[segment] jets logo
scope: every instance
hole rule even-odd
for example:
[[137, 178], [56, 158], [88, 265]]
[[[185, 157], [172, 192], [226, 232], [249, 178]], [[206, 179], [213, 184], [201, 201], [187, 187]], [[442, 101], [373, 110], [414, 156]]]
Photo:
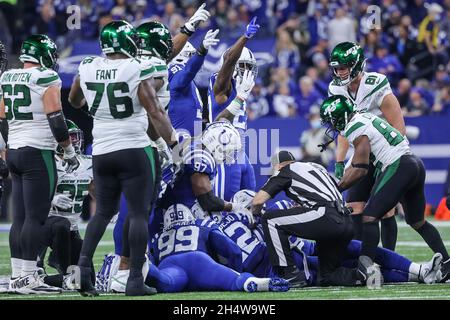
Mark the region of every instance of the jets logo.
[[353, 46], [353, 47], [347, 50], [344, 55], [346, 57], [352, 54], [356, 53], [359, 47], [357, 46]]
[[324, 112], [324, 115], [328, 115], [331, 116], [332, 114], [336, 109], [337, 105], [339, 102], [339, 100], [335, 100], [329, 104], [326, 108]]
[[117, 30], [117, 32], [125, 31], [126, 33], [130, 31], [131, 31], [131, 27], [128, 25], [122, 25], [124, 26], [120, 26]]
[[47, 45], [48, 46], [52, 49], [56, 48], [55, 47], [55, 44], [49, 39], [42, 39], [41, 42], [42, 43]]
[[164, 28], [155, 28], [151, 30], [150, 29], [150, 33], [156, 33], [160, 36], [163, 36], [168, 33], [168, 30]]

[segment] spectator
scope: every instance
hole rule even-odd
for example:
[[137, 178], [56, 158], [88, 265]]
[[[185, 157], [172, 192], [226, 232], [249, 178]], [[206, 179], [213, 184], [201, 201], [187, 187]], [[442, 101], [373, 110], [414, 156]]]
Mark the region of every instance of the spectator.
[[[182, 26], [184, 22], [184, 19], [181, 15], [176, 12], [176, 6], [174, 2], [172, 1], [168, 1], [165, 6], [164, 14], [161, 18], [161, 22], [165, 25], [169, 27], [170, 31], [173, 33], [178, 32], [178, 28]], [[179, 24], [179, 20], [183, 21], [180, 26]]]
[[425, 17], [427, 15], [427, 11], [424, 5], [424, 0], [414, 0], [412, 1], [407, 1], [408, 5], [406, 9], [406, 13], [410, 16], [414, 25], [418, 25]]
[[444, 114], [449, 115], [450, 113], [450, 81], [447, 85], [438, 91], [437, 90], [436, 96], [435, 103], [432, 108], [432, 112], [436, 114]]
[[263, 87], [261, 80], [258, 77], [255, 82], [255, 85], [252, 90], [251, 94], [247, 100], [247, 114], [249, 120], [253, 120], [263, 116], [268, 115], [270, 111], [270, 107], [269, 102], [267, 89]]
[[113, 20], [119, 20], [123, 19], [128, 21], [132, 21], [134, 19], [133, 18], [130, 6], [128, 5], [126, 0], [116, 0], [116, 5], [112, 8], [111, 13]]
[[402, 108], [407, 106], [408, 104], [409, 106], [410, 99], [409, 101], [411, 87], [412, 85], [410, 80], [406, 78], [399, 80], [399, 82], [397, 88], [396, 96], [398, 100], [400, 105]]
[[294, 99], [290, 94], [290, 90], [288, 84], [281, 84], [278, 89], [278, 93], [274, 95], [273, 103], [274, 109], [278, 116], [284, 118], [291, 117], [295, 117], [297, 114], [297, 110]]
[[375, 50], [375, 56], [368, 61], [369, 66], [369, 70], [377, 72], [385, 75], [388, 77], [389, 81], [392, 85], [396, 86], [400, 78], [403, 73], [403, 67], [398, 59], [395, 55], [389, 54], [387, 48], [379, 46]]
[[301, 115], [306, 115], [309, 111], [310, 107], [315, 104], [320, 104], [322, 97], [314, 87], [313, 82], [311, 78], [307, 76], [302, 76], [299, 81], [299, 91], [296, 97], [296, 101], [298, 108], [298, 113]]
[[310, 77], [314, 83], [314, 87], [319, 93], [322, 97], [326, 97], [328, 92], [328, 88], [329, 82], [325, 81], [321, 78], [319, 78], [319, 76], [318, 69], [314, 67], [311, 67], [306, 70], [306, 76]]
[[348, 41], [352, 42], [356, 42], [355, 22], [353, 18], [348, 17], [346, 12], [342, 8], [338, 8], [335, 13], [335, 17], [329, 22], [328, 27], [328, 32], [329, 50], [331, 51], [338, 43]]
[[277, 33], [277, 37], [275, 57], [275, 66], [287, 68], [289, 71], [290, 76], [295, 76], [300, 62], [300, 57], [298, 48], [295, 45], [290, 35], [287, 31], [283, 30], [279, 30]]
[[364, 51], [364, 55], [366, 59], [370, 59], [374, 56], [375, 52], [375, 48], [380, 45], [380, 43], [379, 34], [377, 30], [371, 30], [366, 36], [364, 40], [364, 42], [362, 46]]
[[410, 93], [410, 100], [406, 108], [403, 108], [403, 112], [405, 117], [415, 117], [423, 115], [428, 113], [429, 107], [426, 102], [423, 98], [421, 93], [419, 89], [415, 88], [413, 88]]
[[227, 23], [227, 12], [229, 8], [228, 4], [226, 0], [218, 0], [215, 9], [215, 15], [211, 15], [214, 17], [215, 21], [219, 28], [223, 30], [226, 27]]
[[300, 144], [301, 152], [302, 156], [301, 161], [306, 162], [312, 162], [320, 164], [327, 168], [330, 161], [333, 157], [333, 145], [329, 145], [325, 152], [320, 152], [320, 148], [318, 145], [326, 143], [328, 139], [325, 134], [326, 129], [322, 126], [321, 122], [320, 113], [320, 109], [318, 105], [313, 105], [307, 115], [309, 121], [310, 127], [308, 130], [303, 131], [300, 140]]
[[411, 58], [416, 52], [416, 42], [409, 37], [408, 30], [406, 26], [399, 26], [394, 32], [390, 48], [390, 52], [396, 55], [404, 67], [407, 66]]
[[222, 35], [223, 36], [229, 39], [236, 39], [240, 37], [245, 26], [244, 22], [243, 22], [238, 19], [238, 15], [236, 10], [234, 9], [229, 9], [227, 13], [227, 22], [225, 27], [224, 28]]

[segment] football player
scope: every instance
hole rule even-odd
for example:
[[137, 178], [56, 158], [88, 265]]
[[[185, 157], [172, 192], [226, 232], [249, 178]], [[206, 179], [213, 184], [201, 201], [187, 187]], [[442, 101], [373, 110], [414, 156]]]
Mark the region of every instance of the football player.
[[[219, 230], [213, 223], [205, 224], [203, 220], [196, 220], [187, 206], [176, 204], [168, 208], [164, 215], [164, 229], [152, 239], [151, 253], [155, 264], [150, 264], [146, 281], [149, 286], [155, 286], [159, 292], [174, 292], [211, 290], [218, 291], [244, 291], [248, 292], [265, 291], [286, 291], [290, 288], [286, 280], [278, 278], [258, 278], [249, 273], [240, 273], [242, 269], [241, 253], [239, 247]], [[226, 262], [227, 267], [215, 261], [211, 256], [217, 256], [222, 261]]]
[[[333, 72], [333, 80], [329, 86], [329, 95], [343, 95], [353, 102], [358, 112], [369, 112], [383, 118], [404, 136], [406, 131], [401, 108], [397, 99], [392, 92], [387, 76], [374, 72], [364, 72], [366, 61], [363, 50], [357, 43], [345, 42], [339, 44], [332, 50], [329, 65]], [[359, 183], [348, 190], [346, 202], [354, 210], [352, 215], [355, 231], [355, 239], [361, 240], [362, 229], [361, 214], [365, 205], [369, 198], [375, 179], [376, 169], [370, 164], [368, 174]], [[381, 237], [383, 246], [394, 251], [397, 238], [397, 227], [394, 212], [394, 207], [387, 209], [385, 216], [381, 220]], [[335, 177], [341, 179], [344, 173], [344, 162], [349, 146], [347, 139], [339, 134], [337, 141]]]
[[61, 81], [56, 71], [58, 54], [56, 44], [46, 35], [34, 34], [24, 40], [19, 58], [24, 63], [23, 68], [9, 70], [3, 73], [0, 80], [4, 99], [0, 103], [0, 113], [2, 133], [9, 127], [6, 156], [8, 167], [11, 173], [12, 181], [13, 222], [10, 232], [10, 244], [12, 275], [9, 288], [11, 292], [26, 294], [61, 292], [59, 288], [54, 288], [43, 283], [37, 272], [37, 259], [44, 233], [44, 224], [48, 216], [57, 180], [54, 152], [58, 144], [63, 148], [63, 160], [67, 163], [66, 171], [71, 172], [79, 166], [76, 153], [71, 143], [66, 123], [62, 111], [60, 93]]
[[[242, 252], [243, 270], [259, 277], [266, 277], [271, 275], [272, 271], [264, 239], [264, 234], [259, 224], [251, 225], [246, 214], [232, 212], [223, 216], [219, 224], [220, 229], [236, 243], [240, 246]], [[375, 262], [380, 265], [385, 282], [414, 282], [433, 283], [442, 258], [441, 254], [435, 254], [430, 262], [422, 264], [415, 263], [391, 250], [377, 247], [376, 251]], [[318, 265], [317, 249], [314, 242], [290, 236], [290, 244], [297, 267], [305, 273], [305, 277], [308, 285], [314, 286], [318, 285], [317, 279]], [[356, 267], [361, 249], [361, 242], [353, 239], [348, 246], [344, 259], [343, 265], [347, 267]], [[232, 199], [248, 209], [250, 208], [254, 194], [248, 190], [240, 190]], [[273, 204], [269, 209], [289, 209], [294, 205], [292, 201], [281, 200]]]
[[[49, 215], [44, 226], [45, 231], [44, 246], [52, 249], [49, 258], [48, 264], [59, 271], [59, 275], [46, 277], [43, 279], [47, 284], [55, 286], [62, 287], [64, 281], [70, 273], [69, 266], [77, 264], [83, 241], [78, 230], [78, 224], [79, 218], [82, 212], [83, 201], [89, 194], [95, 201], [92, 167], [92, 157], [88, 155], [83, 155], [84, 139], [83, 131], [72, 121], [66, 120], [71, 140], [77, 154], [80, 164], [77, 169], [70, 173], [65, 170], [66, 165], [62, 158], [62, 150], [58, 147], [55, 158], [58, 179], [55, 193]], [[44, 261], [45, 253], [44, 249], [44, 254], [39, 258]]]
[[363, 231], [361, 255], [374, 259], [379, 238], [379, 221], [385, 213], [399, 202], [403, 204], [406, 222], [420, 234], [433, 252], [441, 254], [444, 262], [437, 276], [441, 282], [450, 278], [450, 258], [438, 230], [424, 218], [425, 204], [424, 184], [426, 172], [422, 161], [411, 152], [408, 141], [400, 132], [383, 119], [371, 113], [358, 113], [352, 101], [344, 96], [339, 95], [330, 97], [323, 102], [320, 112], [323, 123], [336, 132], [340, 132], [353, 146], [355, 150], [350, 166], [345, 172], [338, 185], [341, 191], [348, 189], [369, 173], [369, 166], [370, 162], [380, 172], [377, 177], [368, 202], [363, 211]]
[[[237, 96], [236, 85], [241, 82], [244, 75], [244, 70], [249, 70], [251, 74], [251, 78], [255, 79], [257, 75], [257, 67], [256, 60], [253, 54], [245, 45], [249, 39], [253, 37], [258, 31], [260, 26], [256, 24], [256, 17], [254, 17], [247, 26], [245, 34], [238, 39], [233, 46], [226, 51], [221, 57], [220, 68], [219, 72], [211, 76], [208, 91], [208, 99], [210, 122], [214, 119], [226, 118], [231, 113], [232, 122], [241, 135], [242, 144], [244, 147], [245, 134], [247, 127], [247, 118], [245, 101], [241, 97]], [[254, 171], [243, 148], [239, 155], [238, 160], [233, 164], [222, 164], [218, 165], [214, 191], [217, 196], [229, 202], [233, 194], [242, 189], [249, 189], [254, 190], [256, 186]], [[226, 109], [227, 115], [222, 114]]]
[[104, 26], [100, 35], [100, 45], [106, 57], [88, 57], [81, 62], [78, 75], [72, 85], [69, 100], [75, 108], [81, 108], [86, 102], [94, 119], [93, 138], [93, 169], [96, 186], [95, 196], [97, 201], [96, 215], [89, 221], [78, 264], [81, 272], [81, 289], [79, 290], [82, 295], [98, 295], [91, 280], [94, 275], [91, 275], [92, 258], [99, 241], [111, 219], [118, 211], [121, 191], [125, 195], [129, 212], [130, 275], [128, 279], [126, 295], [139, 295], [154, 294], [155, 290], [144, 285], [144, 280], [141, 273], [148, 237], [147, 225], [155, 190], [156, 161], [147, 132], [149, 124], [148, 115], [152, 119], [151, 124], [169, 145], [176, 142], [169, 120], [157, 97], [154, 87], [153, 73], [157, 70], [148, 61], [135, 59], [138, 52], [136, 31], [128, 22], [120, 20], [111, 22]]

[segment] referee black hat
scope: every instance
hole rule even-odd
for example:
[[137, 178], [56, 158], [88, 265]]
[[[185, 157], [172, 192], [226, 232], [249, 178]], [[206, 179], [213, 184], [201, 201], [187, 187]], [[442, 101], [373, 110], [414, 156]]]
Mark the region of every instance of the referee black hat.
[[285, 150], [281, 150], [273, 155], [271, 158], [271, 162], [272, 166], [282, 163], [286, 161], [294, 161], [296, 160], [294, 156], [293, 156], [291, 152]]

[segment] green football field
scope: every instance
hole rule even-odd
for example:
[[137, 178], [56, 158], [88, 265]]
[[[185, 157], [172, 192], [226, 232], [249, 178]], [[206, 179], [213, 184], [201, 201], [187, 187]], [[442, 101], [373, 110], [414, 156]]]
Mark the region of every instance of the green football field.
[[[213, 299], [218, 300], [249, 299], [253, 300], [274, 299], [295, 299], [299, 300], [312, 299], [322, 299], [326, 300], [335, 299], [385, 299], [389, 300], [398, 299], [450, 299], [450, 283], [429, 285], [406, 283], [405, 284], [385, 285], [380, 289], [370, 290], [366, 287], [350, 288], [339, 287], [323, 288], [307, 288], [294, 290], [284, 293], [257, 293], [223, 292], [197, 292], [173, 294], [159, 294], [148, 297], [138, 298], [115, 294], [104, 294], [95, 298], [83, 298], [77, 292], [64, 293], [59, 295], [27, 296], [0, 294], [0, 300], [39, 299], [103, 299], [107, 300], [120, 299], [181, 300], [194, 300]], [[423, 241], [420, 236], [402, 222], [399, 221], [399, 235], [397, 245], [397, 251], [416, 262], [428, 261], [432, 256], [432, 252]], [[7, 276], [10, 272], [8, 237], [8, 233], [4, 231], [0, 233], [0, 277]], [[100, 266], [104, 255], [113, 251], [112, 230], [108, 228], [96, 252], [94, 262], [97, 270]], [[446, 222], [433, 223], [438, 227], [447, 247], [450, 248], [450, 223]], [[47, 273], [52, 274], [53, 269], [47, 268]]]

